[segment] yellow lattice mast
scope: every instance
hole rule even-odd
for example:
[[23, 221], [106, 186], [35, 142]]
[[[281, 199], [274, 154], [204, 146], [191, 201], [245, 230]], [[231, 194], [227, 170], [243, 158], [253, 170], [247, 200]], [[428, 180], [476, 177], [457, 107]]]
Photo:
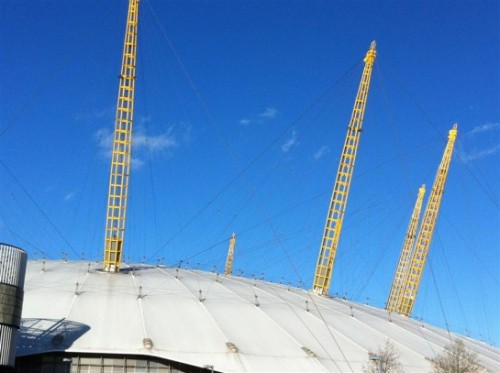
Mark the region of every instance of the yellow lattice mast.
[[225, 269], [225, 275], [232, 275], [233, 269], [233, 265], [234, 251], [236, 242], [236, 238], [234, 232], [230, 240], [227, 257]]
[[405, 238], [397, 267], [391, 289], [386, 306], [386, 310], [399, 313], [402, 299], [402, 292], [405, 280], [406, 281], [412, 257], [415, 239], [417, 232], [425, 190], [425, 185], [422, 185], [419, 189], [417, 198]]
[[404, 285], [400, 309], [399, 313], [405, 316], [410, 316], [412, 311], [418, 290], [435, 226], [440, 206], [453, 151], [454, 144], [457, 136], [457, 124], [455, 123], [453, 127], [449, 132], [448, 141], [428, 200], [417, 239], [407, 279]]
[[350, 187], [362, 126], [370, 83], [372, 70], [376, 55], [376, 44], [373, 40], [364, 60], [365, 64], [361, 80], [355, 101], [353, 111], [351, 116], [335, 182], [326, 221], [314, 278], [313, 287], [314, 292], [327, 296], [329, 290], [335, 258], [337, 248], [339, 241], [346, 205]]
[[118, 272], [121, 266], [125, 227], [127, 202], [131, 161], [132, 133], [134, 106], [134, 96], [136, 73], [136, 58], [139, 0], [129, 0], [128, 12], [124, 44], [117, 105], [109, 186], [107, 210], [104, 257], [104, 270], [111, 272]]

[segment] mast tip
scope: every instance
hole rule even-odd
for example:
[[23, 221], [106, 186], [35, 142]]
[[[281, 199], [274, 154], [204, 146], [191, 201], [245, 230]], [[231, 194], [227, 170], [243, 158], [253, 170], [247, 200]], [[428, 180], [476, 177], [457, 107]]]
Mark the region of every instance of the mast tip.
[[370, 49], [372, 50], [376, 50], [376, 42], [377, 41], [373, 40], [370, 45]]

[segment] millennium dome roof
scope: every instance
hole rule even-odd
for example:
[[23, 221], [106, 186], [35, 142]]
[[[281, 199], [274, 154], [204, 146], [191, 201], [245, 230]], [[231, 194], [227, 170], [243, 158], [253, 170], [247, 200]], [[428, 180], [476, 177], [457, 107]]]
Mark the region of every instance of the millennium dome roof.
[[461, 338], [469, 349], [477, 353], [480, 363], [490, 371], [500, 372], [499, 350], [484, 343], [456, 335], [424, 323], [365, 305], [337, 298], [322, 297], [303, 289], [258, 280], [194, 270], [142, 265], [126, 267], [120, 274], [104, 273], [100, 262], [28, 261], [21, 330], [17, 351], [17, 357], [59, 351], [86, 353], [140, 355], [170, 360], [201, 367], [212, 366], [217, 371], [234, 372], [360, 372], [368, 360], [368, 352], [375, 352], [389, 339], [399, 352], [405, 372], [422, 372], [431, 370], [429, 359], [442, 352], [451, 339]]

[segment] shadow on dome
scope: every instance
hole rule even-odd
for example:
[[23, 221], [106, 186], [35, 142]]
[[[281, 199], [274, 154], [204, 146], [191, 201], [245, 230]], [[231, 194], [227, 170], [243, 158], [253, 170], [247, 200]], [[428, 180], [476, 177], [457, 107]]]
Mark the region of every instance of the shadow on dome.
[[61, 319], [25, 318], [21, 320], [21, 325], [18, 336], [16, 356], [32, 355], [52, 351], [62, 351], [70, 347], [73, 343], [91, 328], [87, 325], [82, 323]]

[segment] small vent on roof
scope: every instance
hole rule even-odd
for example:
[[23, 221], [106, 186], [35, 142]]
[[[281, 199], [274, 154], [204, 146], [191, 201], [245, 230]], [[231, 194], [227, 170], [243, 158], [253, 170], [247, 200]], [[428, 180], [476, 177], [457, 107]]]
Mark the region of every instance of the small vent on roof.
[[316, 357], [316, 354], [308, 348], [306, 347], [302, 347], [301, 349], [310, 357]]
[[151, 339], [149, 338], [144, 338], [143, 341], [143, 345], [145, 349], [150, 350], [153, 348], [153, 343]]
[[236, 353], [240, 352], [239, 351], [235, 344], [231, 342], [227, 342], [226, 345], [230, 352]]

